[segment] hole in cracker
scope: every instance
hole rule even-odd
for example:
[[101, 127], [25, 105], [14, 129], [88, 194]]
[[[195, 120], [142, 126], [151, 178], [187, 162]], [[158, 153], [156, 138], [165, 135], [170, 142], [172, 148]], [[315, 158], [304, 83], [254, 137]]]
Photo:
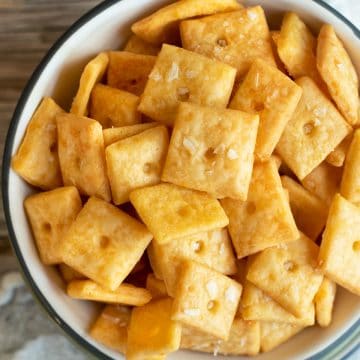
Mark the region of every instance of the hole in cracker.
[[138, 82], [137, 79], [131, 79], [130, 82], [131, 85], [133, 86], [137, 85]]
[[178, 213], [180, 216], [187, 217], [191, 215], [191, 210], [190, 206], [186, 205], [178, 209]]
[[356, 252], [360, 253], [360, 241], [355, 241], [352, 246], [354, 252]]
[[214, 148], [210, 147], [211, 148], [208, 148], [204, 154], [204, 157], [208, 160], [212, 160], [216, 158], [216, 155], [214, 151]]
[[263, 111], [265, 107], [264, 108], [264, 103], [262, 102], [255, 102], [254, 101], [253, 106], [254, 111], [259, 112]]
[[223, 38], [221, 38], [217, 40], [217, 45], [219, 45], [221, 47], [226, 47], [228, 44], [227, 40]]
[[192, 248], [196, 254], [198, 254], [202, 252], [204, 248], [204, 244], [203, 241], [199, 240], [192, 242]]
[[178, 88], [177, 89], [177, 96], [179, 101], [188, 101], [190, 96], [190, 92], [188, 88], [186, 87], [180, 87]]
[[309, 135], [313, 132], [314, 128], [314, 124], [311, 122], [307, 122], [309, 123], [304, 124], [303, 128], [303, 132], [305, 135]]
[[249, 201], [246, 206], [246, 210], [249, 215], [254, 214], [256, 210], [256, 206], [254, 202], [250, 201]]
[[110, 241], [109, 237], [105, 236], [101, 236], [99, 239], [99, 243], [98, 243], [100, 248], [105, 248], [109, 245]]
[[50, 153], [55, 153], [57, 150], [57, 143], [55, 142], [51, 144], [49, 149], [50, 151]]
[[286, 271], [288, 271], [292, 272], [295, 271], [296, 267], [296, 263], [295, 265], [292, 261], [287, 261], [283, 264]]
[[213, 300], [211, 300], [207, 303], [207, 307], [208, 311], [213, 313], [217, 312], [218, 308], [218, 302]]
[[44, 223], [42, 227], [44, 232], [49, 233], [50, 233], [52, 228], [50, 223], [46, 222], [47, 223]]

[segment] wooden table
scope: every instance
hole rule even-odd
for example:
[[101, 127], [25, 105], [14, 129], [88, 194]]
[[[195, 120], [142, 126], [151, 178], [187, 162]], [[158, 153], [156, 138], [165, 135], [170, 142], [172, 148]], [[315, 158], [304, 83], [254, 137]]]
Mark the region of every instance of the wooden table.
[[[22, 90], [33, 71], [43, 56], [60, 35], [78, 18], [101, 1], [95, 0], [0, 0], [0, 151], [2, 155], [8, 127], [15, 107]], [[0, 210], [0, 248], [7, 245], [7, 233], [1, 201]]]

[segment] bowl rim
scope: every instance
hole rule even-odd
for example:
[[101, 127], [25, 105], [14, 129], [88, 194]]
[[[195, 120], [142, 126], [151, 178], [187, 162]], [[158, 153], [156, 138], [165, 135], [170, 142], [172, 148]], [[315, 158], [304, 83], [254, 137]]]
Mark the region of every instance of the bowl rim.
[[[34, 87], [43, 71], [53, 57], [62, 46], [72, 35], [98, 15], [104, 11], [122, 1], [123, 0], [104, 0], [84, 14], [69, 27], [56, 41], [50, 48], [35, 69], [29, 79], [20, 95], [10, 122], [6, 137], [2, 162], [1, 187], [4, 213], [9, 236], [9, 241], [20, 266], [20, 270], [24, 279], [35, 298], [41, 305], [48, 315], [61, 329], [66, 336], [74, 343], [84, 349], [91, 355], [103, 360], [113, 360], [107, 355], [93, 345], [80, 335], [68, 325], [66, 321], [60, 317], [41, 291], [32, 277], [18, 243], [10, 213], [9, 198], [9, 178], [11, 163], [12, 150], [15, 136], [20, 117]], [[333, 359], [337, 356], [342, 356], [342, 359], [349, 359], [360, 347], [360, 317], [349, 329], [328, 346], [305, 360], [318, 360]], [[323, 0], [313, 0], [311, 1], [321, 6], [334, 15], [353, 31], [356, 37], [360, 40], [360, 29], [333, 7]]]

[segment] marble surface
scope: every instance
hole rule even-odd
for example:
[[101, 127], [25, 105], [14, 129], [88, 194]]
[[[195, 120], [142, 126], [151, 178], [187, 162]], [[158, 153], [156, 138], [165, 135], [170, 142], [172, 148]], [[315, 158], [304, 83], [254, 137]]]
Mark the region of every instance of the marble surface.
[[[75, 1], [65, 0], [61, 2], [53, 0], [0, 0], [0, 114], [3, 121], [0, 122], [0, 132], [1, 150], [4, 142], [4, 137], [9, 120], [20, 91], [31, 72], [46, 50], [65, 28], [83, 13], [100, 1]], [[31, 294], [24, 284], [18, 270], [18, 266], [8, 247], [2, 211], [0, 210], [1, 215], [0, 224], [0, 360], [61, 360], [65, 359], [78, 360], [88, 359], [88, 356], [70, 342], [33, 299]], [[334, 6], [360, 28], [360, 1], [350, 0], [327, 0], [330, 4]], [[351, 356], [351, 360], [360, 359], [360, 351]], [[16, 67], [16, 61], [21, 61], [22, 67]], [[22, 44], [13, 41], [19, 41], [25, 34]], [[9, 27], [13, 29], [15, 33], [9, 32]], [[63, 13], [63, 17], [58, 16]]]

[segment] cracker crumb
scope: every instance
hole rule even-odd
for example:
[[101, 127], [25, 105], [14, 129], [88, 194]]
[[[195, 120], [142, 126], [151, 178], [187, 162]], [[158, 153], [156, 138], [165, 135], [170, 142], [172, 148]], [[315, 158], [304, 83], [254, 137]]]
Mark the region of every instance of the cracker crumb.
[[179, 68], [177, 63], [173, 62], [172, 63], [171, 67], [168, 73], [167, 80], [169, 82], [173, 82], [171, 81], [175, 80], [179, 78]]
[[196, 150], [195, 144], [189, 139], [185, 137], [184, 136], [183, 142], [183, 146], [192, 154], [194, 154]]
[[225, 145], [222, 143], [221, 143], [214, 149], [213, 153], [214, 151], [214, 154], [220, 155], [224, 153], [225, 151]]
[[233, 160], [238, 159], [239, 155], [238, 154], [234, 149], [230, 148], [227, 152], [227, 157], [231, 160]]
[[211, 299], [217, 298], [216, 297], [218, 293], [218, 288], [217, 284], [215, 280], [209, 280], [206, 284], [206, 288], [209, 295]]
[[250, 10], [248, 10], [247, 15], [250, 20], [254, 20], [257, 19], [257, 15], [254, 11]]
[[149, 78], [155, 81], [160, 81], [162, 80], [162, 76], [159, 71], [158, 69], [154, 69], [149, 76]]
[[196, 308], [193, 308], [189, 309], [184, 309], [183, 313], [188, 316], [195, 317], [195, 316], [199, 316], [201, 314], [200, 309]]
[[225, 296], [228, 301], [233, 303], [237, 302], [238, 298], [238, 290], [233, 286], [229, 286], [231, 287], [228, 287], [225, 293]]

